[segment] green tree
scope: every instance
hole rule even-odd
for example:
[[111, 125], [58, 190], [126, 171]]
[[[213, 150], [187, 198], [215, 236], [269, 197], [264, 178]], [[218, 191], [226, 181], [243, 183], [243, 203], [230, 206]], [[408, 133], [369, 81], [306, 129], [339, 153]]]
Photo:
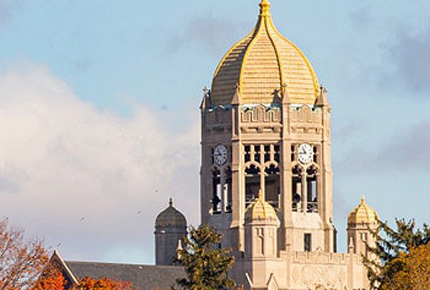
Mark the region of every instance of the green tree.
[[[405, 257], [407, 257], [411, 250], [427, 244], [430, 240], [430, 229], [425, 223], [422, 230], [416, 228], [416, 224], [414, 220], [407, 221], [403, 219], [396, 219], [396, 229], [391, 228], [387, 223], [380, 221], [378, 230], [371, 233], [377, 237], [377, 242], [375, 247], [371, 247], [367, 246], [367, 250], [372, 253], [371, 258], [364, 257], [364, 263], [368, 271], [368, 275], [372, 289], [395, 289], [390, 287], [394, 280], [400, 277], [397, 273], [404, 273], [405, 267]], [[409, 289], [416, 289], [414, 288], [406, 288]]]
[[191, 227], [190, 231], [188, 236], [184, 237], [184, 248], [178, 251], [178, 263], [184, 267], [188, 278], [177, 279], [177, 284], [183, 289], [190, 289], [195, 290], [206, 289], [208, 290], [231, 289], [235, 287], [235, 282], [227, 277], [227, 271], [234, 265], [234, 258], [231, 254], [231, 249], [219, 249], [218, 246], [221, 242], [222, 238], [221, 234], [214, 231], [216, 230], [205, 225], [197, 228]]

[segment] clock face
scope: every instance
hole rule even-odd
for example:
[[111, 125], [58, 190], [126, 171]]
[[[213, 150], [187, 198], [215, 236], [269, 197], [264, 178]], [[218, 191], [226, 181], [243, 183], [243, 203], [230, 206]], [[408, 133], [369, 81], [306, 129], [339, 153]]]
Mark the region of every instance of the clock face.
[[303, 143], [298, 146], [298, 159], [301, 163], [306, 164], [311, 162], [313, 157], [313, 149], [311, 145], [306, 143]]
[[215, 147], [213, 155], [214, 159], [214, 163], [220, 166], [225, 164], [227, 162], [228, 150], [226, 146], [221, 144]]

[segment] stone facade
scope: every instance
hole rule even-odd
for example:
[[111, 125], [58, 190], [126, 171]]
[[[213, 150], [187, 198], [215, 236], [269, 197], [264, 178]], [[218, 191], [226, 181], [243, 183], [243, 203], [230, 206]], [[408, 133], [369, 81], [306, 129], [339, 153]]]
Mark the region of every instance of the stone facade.
[[362, 263], [362, 254], [370, 258], [364, 244], [374, 245], [375, 239], [371, 232], [377, 228], [378, 215], [364, 201], [349, 214], [348, 221], [348, 253], [336, 253], [336, 231], [333, 224], [333, 210], [330, 119], [331, 109], [325, 88], [321, 86], [311, 65], [302, 52], [275, 29], [270, 12], [270, 3], [266, 0], [260, 2], [260, 15], [256, 26], [250, 34], [231, 48], [221, 61], [216, 70], [211, 89], [206, 89], [200, 106], [201, 112], [201, 221], [214, 227], [223, 234], [223, 247], [231, 247], [235, 256], [235, 265], [230, 274], [235, 281], [245, 289], [287, 289], [291, 290], [318, 289], [369, 289], [366, 270]]
[[[320, 86], [312, 67], [302, 52], [275, 29], [270, 13], [270, 2], [263, 0], [260, 4], [260, 13], [257, 25], [247, 37], [235, 45], [222, 60], [215, 73], [211, 91], [206, 90], [201, 105], [202, 164], [201, 169], [201, 211], [202, 223], [214, 226], [224, 234], [223, 246], [233, 248], [236, 258], [235, 266], [231, 273], [232, 277], [247, 289], [369, 289], [366, 270], [362, 263], [361, 254], [365, 254], [364, 240], [372, 245], [374, 241], [368, 226], [375, 227], [375, 220], [353, 218], [363, 209], [352, 211], [348, 225], [349, 250], [344, 254], [336, 253], [336, 231], [333, 225], [330, 114], [331, 110], [326, 89]], [[263, 218], [247, 220], [250, 211], [255, 212], [256, 199], [266, 204], [261, 208], [272, 208], [276, 221]]]

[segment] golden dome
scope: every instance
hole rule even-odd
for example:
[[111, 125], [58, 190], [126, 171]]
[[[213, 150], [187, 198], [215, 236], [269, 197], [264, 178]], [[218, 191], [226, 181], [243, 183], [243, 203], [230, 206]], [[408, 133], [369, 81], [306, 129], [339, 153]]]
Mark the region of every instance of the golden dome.
[[171, 198], [169, 201], [169, 206], [157, 216], [155, 224], [155, 227], [178, 227], [182, 228], [187, 226], [187, 224], [185, 216], [176, 209], [173, 207], [173, 203]]
[[351, 212], [348, 216], [348, 224], [363, 224], [361, 223], [367, 224], [376, 223], [379, 219], [378, 215], [376, 211], [366, 204], [364, 196], [362, 196], [361, 203], [353, 210]]
[[278, 220], [276, 213], [273, 207], [268, 203], [265, 201], [260, 191], [259, 197], [250, 204], [247, 208], [245, 214], [245, 222], [250, 222], [255, 220], [260, 221], [270, 221], [277, 222]]
[[280, 103], [281, 93], [285, 90], [292, 104], [314, 104], [319, 92], [320, 87], [315, 73], [309, 61], [297, 46], [280, 34], [275, 27], [271, 18], [269, 1], [262, 0], [260, 4], [260, 13], [258, 22], [251, 33], [232, 47], [223, 58], [217, 68], [212, 82], [211, 101], [213, 105], [225, 105], [231, 103], [237, 87], [239, 88], [241, 104], [263, 104]]

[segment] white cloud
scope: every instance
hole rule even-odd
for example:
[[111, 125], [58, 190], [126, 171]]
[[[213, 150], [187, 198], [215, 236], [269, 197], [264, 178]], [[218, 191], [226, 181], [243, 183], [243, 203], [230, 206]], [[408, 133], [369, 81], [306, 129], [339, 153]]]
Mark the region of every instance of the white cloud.
[[[197, 115], [184, 110], [174, 113], [166, 111], [157, 112], [140, 105], [134, 106], [132, 117], [121, 117], [110, 112], [97, 110], [90, 104], [80, 100], [64, 82], [54, 76], [44, 67], [26, 64], [9, 70], [0, 75], [0, 215], [10, 216], [12, 222], [22, 225], [30, 233], [46, 238], [54, 247], [61, 242], [60, 251], [66, 258], [75, 259], [138, 262], [151, 262], [153, 255], [153, 224], [156, 214], [166, 206], [168, 197], [172, 196], [179, 209], [184, 212], [192, 223], [198, 222], [198, 196], [199, 144]], [[191, 126], [184, 125], [182, 131], [172, 124], [179, 122], [185, 125], [184, 119], [194, 118]], [[193, 111], [197, 114], [197, 105]]]

